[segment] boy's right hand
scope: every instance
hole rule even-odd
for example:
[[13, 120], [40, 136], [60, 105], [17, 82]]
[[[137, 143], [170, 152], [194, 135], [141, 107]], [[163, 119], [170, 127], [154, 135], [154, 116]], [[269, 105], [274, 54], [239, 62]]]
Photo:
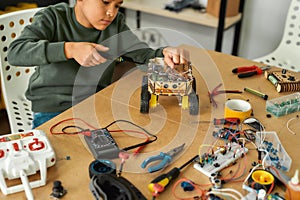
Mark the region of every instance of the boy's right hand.
[[100, 55], [99, 52], [105, 52], [109, 50], [109, 48], [102, 45], [93, 43], [85, 42], [65, 42], [65, 47], [64, 45], [65, 51], [65, 55], [67, 59], [75, 59], [81, 66], [88, 67], [98, 65], [107, 61], [107, 59]]

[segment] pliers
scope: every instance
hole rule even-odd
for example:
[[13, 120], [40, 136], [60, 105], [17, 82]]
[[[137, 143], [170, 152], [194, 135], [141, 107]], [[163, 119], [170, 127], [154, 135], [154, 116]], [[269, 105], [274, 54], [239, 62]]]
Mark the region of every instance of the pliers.
[[269, 69], [270, 67], [271, 66], [267, 66], [259, 67], [255, 65], [251, 66], [247, 66], [234, 68], [232, 71], [232, 73], [238, 74], [238, 77], [241, 78], [251, 77], [252, 76], [262, 74], [264, 71]]
[[144, 168], [149, 164], [152, 162], [160, 160], [162, 161], [157, 164], [158, 165], [153, 165], [148, 168], [148, 172], [152, 173], [153, 172], [157, 171], [164, 168], [165, 167], [172, 161], [175, 156], [181, 152], [184, 148], [185, 143], [171, 150], [166, 153], [162, 152], [159, 153], [159, 155], [153, 156], [150, 157], [146, 159], [142, 162], [141, 167]]

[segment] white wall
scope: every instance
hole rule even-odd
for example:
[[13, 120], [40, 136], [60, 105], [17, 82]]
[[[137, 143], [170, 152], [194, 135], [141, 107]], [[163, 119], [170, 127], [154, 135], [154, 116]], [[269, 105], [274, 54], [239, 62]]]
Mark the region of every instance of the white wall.
[[[286, 14], [291, 0], [245, 0], [245, 6], [239, 50], [239, 56], [249, 59], [254, 59], [270, 52], [279, 44], [283, 32]], [[179, 31], [198, 41], [204, 48], [214, 50], [215, 46], [216, 29], [194, 24], [148, 14], [142, 13], [141, 16], [141, 27], [162, 27]], [[231, 28], [225, 32], [222, 51], [229, 54], [231, 53], [233, 35], [234, 29]], [[128, 24], [132, 29], [136, 29], [135, 12], [127, 9], [126, 18]]]
[[240, 48], [240, 56], [251, 59], [259, 57], [272, 51], [275, 49], [281, 40], [285, 24], [285, 20], [291, 0], [246, 0], [241, 39]]

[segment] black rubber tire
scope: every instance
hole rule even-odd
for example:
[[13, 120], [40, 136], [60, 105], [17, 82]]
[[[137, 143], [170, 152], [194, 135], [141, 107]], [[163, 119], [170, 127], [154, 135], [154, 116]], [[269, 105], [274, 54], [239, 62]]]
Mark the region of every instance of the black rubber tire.
[[148, 78], [147, 76], [143, 76], [141, 92], [140, 107], [140, 113], [149, 113], [149, 104], [150, 96], [151, 96], [149, 91], [148, 90]]
[[194, 93], [192, 93], [188, 96], [189, 106], [189, 111], [190, 115], [198, 115], [199, 111], [199, 98], [197, 94], [193, 92]]
[[196, 85], [196, 80], [193, 76], [192, 88], [194, 93], [196, 93], [196, 88], [197, 90]]

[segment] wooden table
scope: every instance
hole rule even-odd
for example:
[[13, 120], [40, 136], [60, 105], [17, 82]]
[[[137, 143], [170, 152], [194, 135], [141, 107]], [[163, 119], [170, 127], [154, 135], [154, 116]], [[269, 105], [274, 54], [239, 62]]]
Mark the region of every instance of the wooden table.
[[[285, 95], [288, 93], [277, 94], [273, 85], [262, 76], [256, 76], [245, 79], [240, 79], [235, 75], [231, 73], [232, 67], [254, 65], [253, 61], [212, 51], [206, 51], [188, 45], [191, 55], [191, 60], [194, 66], [193, 72], [197, 79], [197, 91], [200, 101], [200, 116], [190, 116], [187, 110], [181, 110], [176, 97], [159, 97], [160, 105], [146, 114], [139, 113], [140, 88], [143, 72], [136, 70], [105, 89], [56, 117], [38, 128], [46, 132], [56, 154], [57, 163], [48, 169], [46, 185], [32, 190], [36, 199], [48, 199], [52, 191], [53, 181], [59, 180], [68, 192], [63, 199], [94, 199], [89, 189], [89, 181], [88, 168], [90, 163], [94, 160], [92, 155], [85, 146], [81, 137], [77, 135], [51, 135], [49, 129], [55, 124], [63, 120], [74, 117], [79, 118], [96, 127], [102, 128], [116, 120], [123, 119], [128, 120], [143, 127], [153, 134], [157, 135], [158, 140], [145, 148], [141, 154], [136, 157], [131, 156], [125, 163], [123, 176], [136, 185], [147, 198], [151, 200], [151, 194], [147, 188], [148, 183], [161, 173], [169, 171], [171, 168], [180, 166], [199, 152], [199, 147], [203, 144], [211, 144], [211, 127], [209, 123], [190, 123], [199, 120], [210, 120], [215, 117], [219, 118], [223, 117], [224, 107], [223, 105], [227, 98], [239, 98], [248, 99], [253, 108], [254, 116], [264, 124], [267, 131], [276, 131], [281, 142], [293, 161], [291, 169], [287, 174], [291, 176], [300, 164], [297, 154], [300, 148], [299, 142], [300, 138], [298, 122], [291, 123], [291, 128], [298, 134], [294, 135], [289, 133], [286, 127], [286, 123], [290, 118], [295, 117], [297, 113], [292, 114], [278, 118], [274, 117], [266, 118], [265, 100], [248, 93], [238, 94], [217, 95], [218, 109], [212, 108], [207, 93], [222, 82], [226, 89], [242, 90], [246, 86], [267, 93], [270, 99]], [[187, 144], [184, 152], [177, 157], [172, 164], [162, 171], [151, 174], [140, 168], [141, 161], [151, 155], [156, 154], [161, 151], [165, 151], [183, 143]], [[199, 184], [209, 184], [208, 178], [197, 171], [190, 165], [182, 170], [181, 177], [185, 177]], [[143, 141], [143, 138], [138, 138], [122, 133], [112, 133], [120, 148]], [[252, 168], [251, 163], [257, 160], [257, 154], [253, 147], [247, 144], [249, 151], [247, 155], [247, 169]], [[24, 191], [6, 196], [0, 194], [1, 199], [26, 199]], [[172, 184], [156, 199], [175, 199], [172, 195]], [[224, 184], [224, 188], [235, 188], [244, 195], [248, 193], [241, 188], [241, 182]], [[119, 123], [109, 128], [110, 130], [117, 129], [136, 129], [125, 123]], [[184, 197], [192, 194], [183, 192], [179, 185], [176, 190], [177, 195]], [[65, 123], [59, 126], [54, 130], [59, 132], [62, 127], [73, 123]], [[40, 177], [35, 175], [28, 178], [32, 180]], [[9, 184], [16, 184], [16, 180], [7, 182]], [[232, 171], [237, 170], [236, 166], [232, 166]], [[75, 125], [85, 126], [79, 122]], [[119, 160], [114, 161], [119, 164]]]
[[198, 11], [191, 8], [185, 8], [179, 12], [175, 12], [164, 9], [166, 4], [172, 2], [169, 0], [154, 0], [150, 1], [146, 0], [125, 0], [123, 4], [122, 3], [122, 8], [131, 10], [136, 11], [137, 28], [140, 28], [141, 18], [140, 14], [141, 12], [155, 15], [192, 23], [199, 25], [203, 25], [217, 29], [215, 51], [222, 52], [223, 35], [225, 31], [231, 27], [235, 27], [234, 37], [232, 44], [232, 55], [237, 55], [238, 51], [239, 41], [241, 28], [244, 4], [244, 0], [240, 0], [240, 6], [239, 13], [235, 16], [229, 17], [225, 17], [226, 15], [227, 0], [221, 0], [220, 13], [219, 17], [215, 17], [209, 14]]

